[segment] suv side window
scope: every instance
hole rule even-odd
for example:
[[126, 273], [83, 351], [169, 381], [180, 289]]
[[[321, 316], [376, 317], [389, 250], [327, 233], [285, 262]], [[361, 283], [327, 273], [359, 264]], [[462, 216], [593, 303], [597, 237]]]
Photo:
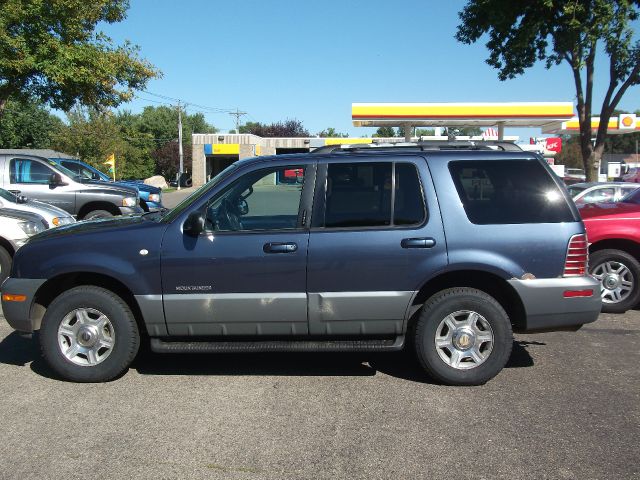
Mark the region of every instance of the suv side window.
[[[373, 163], [329, 163], [327, 172], [325, 199], [324, 228], [407, 226], [422, 223], [425, 217], [425, 209], [422, 191], [416, 168], [412, 163], [377, 162]], [[395, 171], [395, 193], [393, 188], [394, 182], [394, 169]]]
[[15, 158], [10, 160], [10, 182], [13, 184], [49, 184], [51, 176], [54, 172], [53, 170], [39, 162], [28, 159]]
[[[210, 231], [242, 231], [295, 229], [298, 225], [298, 216], [305, 171], [305, 166], [289, 166], [283, 167], [263, 169], [247, 173], [220, 192], [206, 206], [206, 228]], [[291, 171], [295, 171], [294, 181], [291, 178]]]
[[570, 208], [559, 188], [543, 165], [534, 160], [506, 160], [474, 161], [454, 161], [449, 163], [449, 169], [468, 218], [472, 223], [481, 225], [490, 224], [557, 223], [576, 221]]

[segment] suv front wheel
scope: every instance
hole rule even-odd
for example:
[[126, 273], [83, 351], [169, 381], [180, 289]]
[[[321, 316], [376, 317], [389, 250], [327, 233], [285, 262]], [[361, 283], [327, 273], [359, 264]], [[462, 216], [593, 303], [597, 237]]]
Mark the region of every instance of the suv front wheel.
[[43, 356], [50, 367], [63, 379], [79, 382], [101, 382], [110, 380], [121, 374], [129, 365], [136, 355], [140, 340], [136, 321], [128, 305], [118, 296], [108, 290], [93, 286], [80, 286], [67, 291], [53, 300], [47, 309], [43, 319], [39, 337]]
[[466, 287], [459, 287], [441, 291], [431, 297], [423, 307], [415, 328], [415, 348], [419, 361], [428, 374], [445, 384], [452, 385], [482, 385], [499, 373], [509, 359], [513, 342], [512, 328], [508, 316], [500, 304], [491, 296], [479, 290]]

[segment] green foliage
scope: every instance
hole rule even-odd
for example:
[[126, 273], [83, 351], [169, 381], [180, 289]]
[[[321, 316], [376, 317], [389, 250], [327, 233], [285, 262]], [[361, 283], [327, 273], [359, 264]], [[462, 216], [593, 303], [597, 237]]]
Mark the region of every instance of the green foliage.
[[50, 113], [47, 109], [30, 99], [7, 101], [4, 116], [0, 117], [0, 148], [50, 148], [53, 135], [63, 125], [62, 120]]
[[557, 164], [561, 164], [571, 168], [583, 168], [581, 151], [579, 139], [575, 136], [566, 135], [562, 137], [562, 148], [561, 152], [557, 153], [554, 158], [554, 162]]
[[379, 127], [373, 137], [385, 138], [394, 137], [396, 136], [396, 133], [393, 127], [389, 126], [382, 126], [384, 127]]
[[239, 127], [239, 133], [247, 133], [267, 138], [272, 137], [309, 137], [310, 135], [308, 131], [304, 127], [301, 121], [294, 119], [288, 119], [284, 121], [281, 121], [270, 124], [263, 124], [259, 122], [249, 122]]
[[[640, 83], [640, 41], [635, 41], [632, 23], [638, 19], [640, 0], [534, 0], [528, 1], [496, 0], [470, 0], [459, 14], [461, 22], [457, 29], [456, 38], [463, 43], [471, 44], [488, 34], [487, 47], [489, 51], [487, 63], [497, 69], [499, 80], [514, 78], [539, 61], [544, 61], [547, 68], [565, 62], [570, 66], [575, 81], [578, 114], [581, 126], [580, 145], [583, 163], [588, 180], [594, 175], [594, 163], [602, 155], [608, 121], [613, 111], [629, 87]], [[601, 126], [597, 132], [595, 146], [591, 144], [590, 119], [592, 115], [593, 84], [596, 53], [601, 46], [609, 60], [609, 81], [600, 111]]]
[[344, 133], [340, 133], [336, 131], [334, 127], [330, 127], [328, 128], [323, 130], [317, 134], [319, 137], [326, 138], [348, 138], [349, 136], [348, 134]]
[[[167, 152], [175, 150], [177, 156], [178, 118], [177, 110], [169, 107], [147, 107], [138, 115], [125, 110], [116, 114], [102, 112], [96, 109], [77, 107], [67, 114], [68, 123], [60, 127], [53, 140], [53, 148], [71, 154], [105, 172], [109, 167], [103, 163], [112, 152], [116, 155], [116, 178], [146, 178], [158, 172], [168, 172], [172, 170], [173, 156], [168, 160]], [[190, 165], [190, 154], [191, 132], [206, 133], [216, 133], [216, 128], [206, 122], [202, 114], [183, 114], [183, 144], [185, 152], [184, 161], [185, 165]], [[176, 145], [166, 149], [165, 145]]]
[[435, 130], [433, 129], [425, 129], [417, 128], [415, 134], [417, 137], [426, 136], [432, 136], [435, 134]]
[[482, 130], [478, 127], [453, 127], [451, 128], [444, 128], [442, 132], [442, 136], [448, 136], [449, 134], [457, 136], [477, 136], [482, 135]]
[[126, 41], [123, 45], [114, 45], [110, 38], [95, 28], [100, 23], [115, 23], [124, 20], [129, 4], [128, 0], [1, 0], [0, 5], [0, 116], [7, 99], [17, 97], [31, 97], [58, 109], [67, 110], [77, 103], [99, 108], [114, 107], [132, 98], [134, 91], [145, 87], [148, 80], [161, 74], [149, 62], [139, 57], [139, 48]]

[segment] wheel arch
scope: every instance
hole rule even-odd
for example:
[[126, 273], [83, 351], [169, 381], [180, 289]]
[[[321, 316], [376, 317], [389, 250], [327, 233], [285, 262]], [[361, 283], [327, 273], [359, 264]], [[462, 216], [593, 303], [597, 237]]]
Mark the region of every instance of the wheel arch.
[[15, 253], [15, 251], [12, 245], [9, 241], [2, 237], [0, 237], [0, 246], [4, 248], [9, 254], [12, 258]]
[[415, 323], [419, 314], [420, 308], [430, 297], [438, 292], [449, 288], [460, 287], [466, 287], [475, 288], [490, 295], [500, 303], [507, 313], [511, 322], [514, 331], [523, 331], [526, 327], [526, 310], [516, 290], [502, 277], [497, 274], [483, 270], [461, 269], [441, 273], [425, 282], [420, 288], [414, 297], [411, 306], [410, 316], [407, 327], [408, 332]]
[[613, 249], [625, 251], [635, 257], [640, 262], [640, 243], [627, 239], [617, 238], [615, 239], [604, 239], [589, 245], [589, 253], [592, 254], [598, 251], [606, 249]]
[[83, 219], [86, 215], [92, 211], [97, 210], [104, 210], [109, 212], [114, 215], [120, 215], [120, 211], [113, 203], [105, 201], [92, 201], [83, 205], [78, 212], [77, 217], [79, 219]]
[[123, 283], [115, 278], [108, 275], [92, 272], [74, 272], [59, 275], [47, 280], [36, 292], [31, 309], [31, 314], [33, 319], [37, 319], [37, 328], [49, 305], [57, 296], [73, 287], [82, 286], [94, 286], [103, 288], [112, 292], [124, 300], [132, 311], [141, 335], [147, 335], [147, 330], [141, 310], [139, 305], [130, 289]]

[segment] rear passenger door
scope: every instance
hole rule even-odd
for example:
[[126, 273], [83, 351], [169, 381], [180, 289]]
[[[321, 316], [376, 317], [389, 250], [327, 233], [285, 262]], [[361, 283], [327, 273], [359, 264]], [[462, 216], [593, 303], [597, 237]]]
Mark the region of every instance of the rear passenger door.
[[379, 159], [369, 157], [342, 159], [330, 157], [319, 162], [308, 258], [309, 333], [319, 335], [384, 335], [401, 334], [411, 300], [423, 281], [432, 273], [444, 268], [447, 262], [446, 248], [442, 223], [428, 168], [423, 158], [411, 156], [386, 157]]

